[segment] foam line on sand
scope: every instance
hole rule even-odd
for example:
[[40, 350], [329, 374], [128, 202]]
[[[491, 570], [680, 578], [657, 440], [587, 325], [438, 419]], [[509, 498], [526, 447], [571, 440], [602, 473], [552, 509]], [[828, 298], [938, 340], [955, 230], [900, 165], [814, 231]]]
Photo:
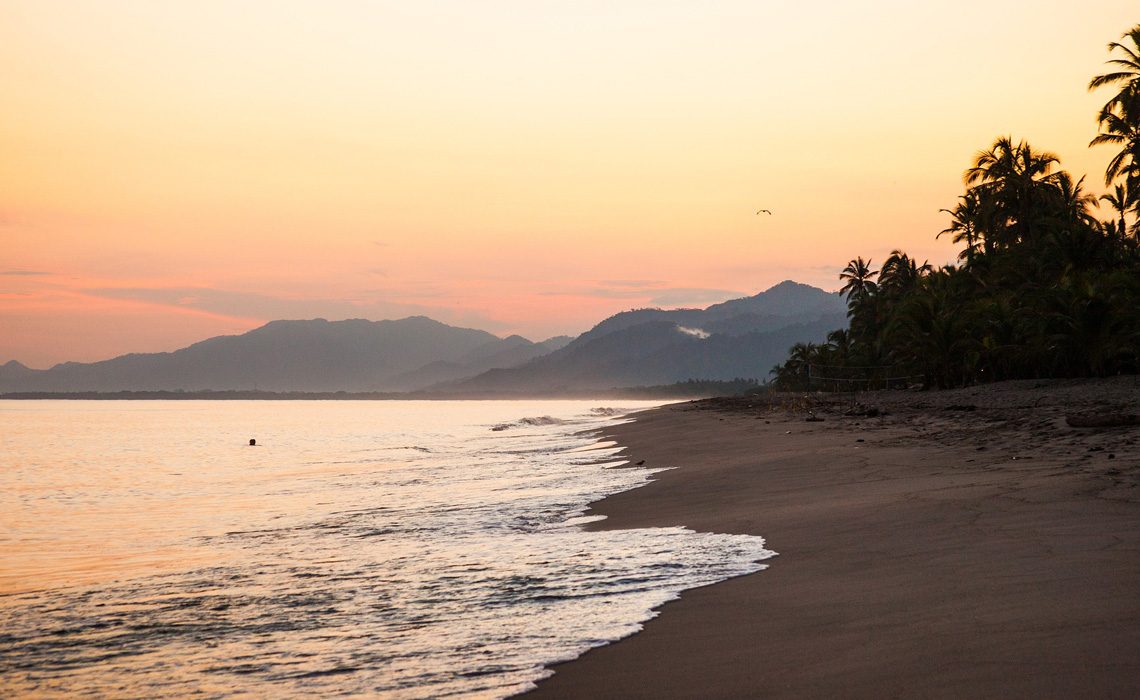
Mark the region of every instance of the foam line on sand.
[[[873, 394], [859, 398], [881, 415], [845, 415], [852, 397], [791, 397], [785, 410], [750, 399], [700, 401], [657, 409], [611, 431], [633, 462], [677, 469], [661, 472], [653, 484], [597, 502], [592, 511], [609, 517], [590, 527], [613, 528], [684, 525], [697, 530], [761, 535], [778, 555], [765, 571], [684, 593], [638, 634], [562, 665], [528, 697], [572, 698], [885, 697], [1140, 697], [1140, 427], [1081, 429], [1068, 426], [1064, 416], [1078, 410], [1140, 411], [1140, 382], [1130, 377], [1090, 382], [1012, 383], [948, 392]], [[808, 409], [823, 421], [806, 421]]]

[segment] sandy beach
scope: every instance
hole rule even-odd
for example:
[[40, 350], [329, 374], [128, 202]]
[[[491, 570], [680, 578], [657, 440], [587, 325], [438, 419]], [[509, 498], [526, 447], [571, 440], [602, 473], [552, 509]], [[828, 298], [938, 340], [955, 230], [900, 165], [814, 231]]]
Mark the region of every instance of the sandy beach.
[[642, 632], [562, 665], [529, 696], [558, 698], [863, 697], [969, 697], [1140, 698], [1140, 426], [1074, 428], [1066, 420], [1067, 414], [1140, 414], [1140, 378], [1088, 381], [1012, 382], [945, 392], [863, 393], [854, 412], [851, 397], [787, 396], [782, 409], [760, 400], [727, 399], [677, 404], [648, 412], [611, 433], [633, 463], [672, 468], [648, 486], [595, 503], [594, 512], [608, 516], [599, 529], [683, 525], [701, 531], [760, 534], [778, 554], [762, 572], [684, 593], [680, 600], [667, 604]]

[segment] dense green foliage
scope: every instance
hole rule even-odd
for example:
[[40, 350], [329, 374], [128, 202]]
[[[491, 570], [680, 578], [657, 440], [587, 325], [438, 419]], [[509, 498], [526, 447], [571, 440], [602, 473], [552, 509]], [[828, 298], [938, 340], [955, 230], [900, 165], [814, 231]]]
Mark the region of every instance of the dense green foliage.
[[[990, 148], [978, 153], [964, 175], [965, 192], [948, 214], [951, 223], [941, 233], [964, 245], [956, 263], [935, 269], [896, 249], [878, 270], [858, 256], [839, 274], [848, 304], [849, 329], [833, 331], [824, 345], [796, 344], [785, 362], [773, 369], [777, 386], [788, 389], [873, 387], [899, 383], [939, 388], [1016, 378], [1101, 376], [1140, 371], [1140, 24], [1109, 46], [1111, 72], [1093, 78], [1088, 89], [1111, 87], [1117, 91], [1096, 116], [1101, 129], [1089, 146], [1109, 145], [1116, 150], [1104, 176], [1110, 192], [1098, 198], [1087, 191], [1084, 182], [1061, 169], [1057, 156], [1008, 137], [998, 138]], [[1109, 218], [1097, 218], [1107, 208]]]

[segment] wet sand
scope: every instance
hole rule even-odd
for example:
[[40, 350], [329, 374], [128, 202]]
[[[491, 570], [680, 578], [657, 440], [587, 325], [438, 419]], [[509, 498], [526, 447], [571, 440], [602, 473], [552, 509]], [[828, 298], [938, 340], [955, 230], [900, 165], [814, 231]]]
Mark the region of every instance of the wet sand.
[[1015, 382], [948, 392], [862, 394], [859, 415], [848, 415], [852, 398], [795, 397], [782, 398], [783, 408], [747, 398], [689, 403], [656, 409], [611, 432], [632, 462], [673, 469], [648, 486], [599, 501], [593, 511], [608, 516], [599, 529], [683, 525], [699, 531], [760, 534], [778, 554], [762, 572], [682, 594], [637, 634], [562, 665], [527, 698], [963, 697], [1140, 698], [1140, 426], [1088, 429], [1069, 427], [1065, 414], [1108, 411], [1140, 413], [1140, 378], [1128, 377], [1092, 382]]

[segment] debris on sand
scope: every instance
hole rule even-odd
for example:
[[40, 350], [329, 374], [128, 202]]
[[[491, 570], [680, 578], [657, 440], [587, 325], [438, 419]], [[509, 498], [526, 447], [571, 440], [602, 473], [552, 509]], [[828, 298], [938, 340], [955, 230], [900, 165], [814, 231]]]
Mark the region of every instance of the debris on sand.
[[1111, 412], [1090, 412], [1092, 413], [1066, 414], [1066, 423], [1071, 427], [1090, 428], [1118, 427], [1140, 425], [1140, 415], [1134, 414]]

